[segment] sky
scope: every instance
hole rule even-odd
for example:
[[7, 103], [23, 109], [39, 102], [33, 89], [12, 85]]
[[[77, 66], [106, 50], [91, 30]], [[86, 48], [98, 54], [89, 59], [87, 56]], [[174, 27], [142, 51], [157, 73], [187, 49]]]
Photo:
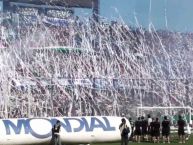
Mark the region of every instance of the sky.
[[[100, 15], [105, 18], [106, 18], [110, 21], [111, 20], [121, 20], [121, 19], [127, 24], [133, 26], [139, 26], [148, 29], [151, 23], [156, 29], [161, 29], [180, 32], [193, 32], [193, 0], [100, 0]], [[92, 11], [88, 10], [79, 10], [77, 13], [81, 15], [89, 14]]]

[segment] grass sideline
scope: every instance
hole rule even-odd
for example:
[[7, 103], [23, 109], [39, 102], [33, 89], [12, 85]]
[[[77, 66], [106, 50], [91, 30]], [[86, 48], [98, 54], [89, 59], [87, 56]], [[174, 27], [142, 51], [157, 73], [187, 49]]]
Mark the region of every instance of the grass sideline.
[[[170, 144], [167, 143], [163, 144], [161, 139], [160, 143], [157, 143], [145, 142], [138, 143], [134, 142], [129, 142], [128, 145], [154, 145], [152, 144], [157, 145], [193, 145], [193, 134], [188, 141], [187, 140], [185, 144], [182, 144], [178, 143], [179, 141], [177, 137], [176, 136], [173, 140], [172, 139]], [[101, 144], [98, 143], [96, 144], [90, 144], [93, 145], [120, 145], [120, 143], [99, 143]]]
[[[175, 135], [176, 136], [172, 139], [170, 144], [167, 143], [163, 144], [161, 139], [160, 143], [145, 142], [138, 143], [134, 142], [129, 142], [128, 145], [193, 145], [193, 136], [192, 134], [188, 141], [185, 142], [187, 143], [180, 144], [177, 136]], [[120, 142], [116, 142], [118, 143], [110, 142], [112, 143], [91, 143], [90, 145], [121, 145]], [[87, 145], [89, 144], [71, 144], [65, 143], [67, 144], [61, 144], [64, 145]], [[41, 145], [49, 145], [47, 144], [38, 144]]]

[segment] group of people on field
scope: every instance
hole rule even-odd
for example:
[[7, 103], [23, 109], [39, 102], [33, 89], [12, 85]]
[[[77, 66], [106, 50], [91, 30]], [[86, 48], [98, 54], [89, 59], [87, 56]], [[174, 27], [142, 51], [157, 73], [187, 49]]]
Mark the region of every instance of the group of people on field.
[[[143, 116], [138, 118], [134, 123], [130, 117], [129, 119], [131, 126], [131, 137], [126, 140], [124, 135], [123, 134], [123, 129], [122, 124], [126, 124], [126, 120], [125, 122], [123, 117], [122, 123], [121, 123], [119, 128], [121, 133], [121, 145], [127, 145], [129, 140], [131, 141], [135, 141], [139, 143], [142, 141], [148, 141], [156, 143], [156, 142], [159, 143], [160, 142], [160, 138], [162, 135], [162, 142], [165, 143], [170, 143], [171, 124], [171, 121], [169, 120], [167, 116], [164, 116], [163, 120], [160, 121], [159, 118], [152, 118], [150, 117], [152, 116], [148, 115], [146, 120]], [[180, 114], [176, 125], [179, 139], [179, 143], [185, 143], [186, 138], [185, 133], [185, 127], [187, 127], [187, 123], [186, 122]], [[126, 126], [128, 125], [123, 125]]]
[[[169, 119], [165, 115], [162, 121], [159, 121], [159, 117], [155, 119], [150, 117], [150, 115], [149, 114], [146, 120], [143, 116], [138, 118], [134, 123], [131, 118], [129, 119], [131, 126], [131, 128], [130, 129], [126, 122], [126, 119], [124, 118], [121, 119], [121, 123], [119, 126], [120, 131], [121, 135], [121, 145], [127, 145], [129, 140], [138, 142], [139, 143], [142, 141], [151, 141], [155, 143], [157, 142], [158, 144], [160, 141], [160, 137], [162, 134], [162, 139], [163, 143], [170, 143], [170, 131], [171, 123]], [[185, 130], [186, 122], [181, 115], [179, 115], [177, 123], [178, 129], [179, 143], [185, 143]], [[53, 127], [52, 130], [52, 139], [51, 143], [55, 145], [61, 145], [60, 135], [59, 134], [61, 125], [59, 120], [58, 119], [56, 123]], [[130, 133], [130, 137], [129, 135]]]

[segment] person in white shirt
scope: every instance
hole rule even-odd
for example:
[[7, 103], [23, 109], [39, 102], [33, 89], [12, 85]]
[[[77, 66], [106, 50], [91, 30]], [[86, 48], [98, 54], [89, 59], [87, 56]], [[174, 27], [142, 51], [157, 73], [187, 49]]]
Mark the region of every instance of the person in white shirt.
[[186, 130], [186, 140], [189, 140], [189, 138], [191, 134], [191, 128], [189, 123], [187, 123]]
[[149, 139], [150, 136], [151, 138], [151, 131], [150, 127], [151, 129], [150, 125], [152, 121], [152, 119], [149, 113], [148, 115], [147, 118], [148, 116], [147, 122], [148, 120], [148, 129], [147, 142]]

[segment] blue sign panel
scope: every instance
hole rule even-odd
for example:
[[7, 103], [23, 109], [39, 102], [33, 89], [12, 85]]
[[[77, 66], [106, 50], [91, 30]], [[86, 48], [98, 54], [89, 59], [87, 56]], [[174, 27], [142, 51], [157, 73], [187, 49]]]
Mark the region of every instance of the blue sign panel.
[[[98, 118], [96, 117], [91, 117], [90, 121], [89, 121], [84, 117], [79, 118], [75, 118], [71, 117], [73, 118], [63, 118], [63, 121], [61, 121], [61, 127], [67, 132], [79, 132], [83, 130], [84, 128], [85, 132], [91, 132], [98, 128], [102, 129], [104, 131], [115, 131], [115, 127], [111, 125], [107, 117]], [[48, 132], [44, 134], [39, 134], [37, 131], [33, 130], [33, 126], [29, 123], [33, 120], [37, 120], [37, 119], [46, 121], [52, 125], [53, 127], [57, 120], [56, 118], [49, 119], [43, 118], [34, 118], [30, 119], [18, 119], [16, 124], [11, 121], [13, 120], [6, 119], [8, 120], [3, 120], [4, 125], [6, 129], [6, 135], [13, 135], [11, 132], [11, 130], [13, 130], [16, 136], [22, 134], [22, 128], [24, 128], [24, 134], [30, 134], [34, 137], [41, 139], [47, 138], [51, 136], [52, 134], [51, 130]], [[72, 121], [76, 121], [80, 124], [79, 125], [78, 127], [73, 127], [72, 122]]]

